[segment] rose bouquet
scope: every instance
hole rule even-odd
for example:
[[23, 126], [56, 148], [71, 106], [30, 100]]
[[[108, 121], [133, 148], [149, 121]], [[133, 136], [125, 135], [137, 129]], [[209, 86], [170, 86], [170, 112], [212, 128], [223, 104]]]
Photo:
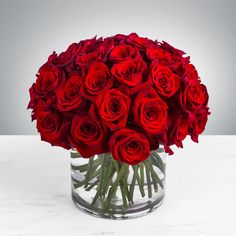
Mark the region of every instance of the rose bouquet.
[[[157, 170], [164, 175], [165, 171], [165, 164], [159, 154], [164, 152], [172, 154], [171, 145], [182, 147], [182, 142], [188, 134], [194, 142], [198, 142], [198, 135], [203, 132], [209, 115], [207, 89], [202, 83], [195, 68], [190, 62], [190, 57], [180, 50], [173, 47], [165, 42], [160, 42], [141, 37], [132, 32], [129, 36], [118, 34], [112, 37], [87, 39], [70, 45], [66, 51], [58, 55], [54, 51], [47, 61], [38, 71], [36, 81], [30, 89], [30, 100], [28, 108], [32, 109], [32, 120], [37, 120], [37, 129], [41, 135], [41, 139], [51, 144], [72, 150], [72, 180], [73, 190], [84, 189], [88, 192], [95, 189], [90, 206], [96, 205], [99, 200], [103, 214], [110, 211], [120, 188], [122, 203], [122, 209], [129, 208], [134, 202], [134, 190], [136, 185], [142, 197], [145, 197], [145, 187], [147, 187], [148, 197], [153, 197], [152, 192], [164, 187], [164, 177], [160, 177]], [[83, 158], [89, 162], [80, 166], [77, 161]]]

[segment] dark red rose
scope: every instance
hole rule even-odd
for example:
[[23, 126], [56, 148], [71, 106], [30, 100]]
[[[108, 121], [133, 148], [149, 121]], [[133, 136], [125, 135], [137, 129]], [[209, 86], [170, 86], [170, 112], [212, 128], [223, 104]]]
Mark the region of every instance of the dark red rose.
[[94, 38], [83, 40], [79, 42], [77, 52], [79, 55], [83, 54], [87, 54], [92, 52], [97, 51], [97, 50], [101, 45], [103, 43], [103, 39], [101, 37], [97, 39], [95, 36]]
[[185, 88], [182, 96], [183, 104], [182, 104], [185, 110], [187, 110], [191, 111], [199, 109], [203, 106], [206, 106], [208, 102], [208, 95], [207, 91], [206, 86], [200, 83], [200, 81], [193, 81], [190, 83], [185, 83]]
[[78, 49], [78, 44], [76, 43], [74, 43], [70, 45], [65, 52], [63, 52], [58, 55], [54, 51], [53, 54], [49, 56], [48, 61], [49, 65], [51, 63], [56, 66], [61, 67], [67, 66], [68, 64], [72, 62], [75, 57], [76, 53]]
[[128, 45], [118, 45], [111, 51], [110, 55], [110, 59], [112, 62], [116, 62], [125, 61], [137, 58], [137, 57], [141, 57], [137, 49]]
[[191, 138], [194, 142], [198, 142], [198, 137], [205, 129], [206, 124], [208, 119], [208, 115], [211, 113], [207, 111], [209, 110], [205, 108], [198, 112], [200, 113], [195, 114], [194, 120], [193, 118], [192, 121], [190, 132]]
[[178, 140], [181, 141], [185, 139], [188, 134], [189, 125], [189, 121], [188, 116], [187, 114], [181, 114], [178, 121], [178, 125], [177, 136]]
[[156, 47], [152, 46], [147, 48], [146, 53], [147, 56], [151, 61], [158, 60], [158, 62], [159, 64], [164, 66], [169, 65], [173, 63], [171, 56], [172, 55], [168, 52], [159, 47]]
[[134, 121], [147, 132], [148, 135], [161, 134], [166, 131], [167, 111], [167, 106], [165, 102], [158, 96], [154, 89], [150, 88], [149, 90], [139, 92], [134, 102], [132, 109], [133, 113]]
[[171, 55], [173, 60], [177, 60], [182, 59], [182, 56], [186, 53], [184, 52], [183, 51], [176, 48], [167, 43], [168, 42], [162, 41], [164, 42], [160, 43], [160, 47], [166, 51], [168, 51]]
[[82, 113], [84, 114], [79, 114], [77, 115], [73, 118], [70, 132], [70, 136], [69, 138], [72, 145], [72, 147], [76, 148], [79, 153], [85, 158], [88, 158], [95, 155], [96, 154], [100, 154], [106, 152], [106, 144], [107, 128], [95, 117], [93, 117], [86, 113]]
[[95, 101], [97, 96], [111, 88], [113, 84], [113, 80], [110, 74], [109, 68], [103, 63], [99, 62], [95, 63], [89, 68], [88, 73], [84, 81], [84, 83], [81, 89], [83, 96], [92, 101]]
[[37, 118], [37, 114], [42, 111], [45, 111], [47, 108], [47, 104], [43, 100], [38, 97], [34, 88], [34, 86], [31, 86], [30, 90], [29, 88], [30, 96], [30, 101], [28, 105], [27, 109], [32, 109], [31, 115], [32, 121], [36, 119]]
[[111, 38], [113, 39], [113, 40], [116, 45], [123, 44], [127, 37], [126, 35], [121, 34], [117, 34]]
[[104, 124], [113, 130], [121, 127], [125, 127], [130, 107], [130, 96], [125, 93], [117, 89], [113, 88], [98, 96], [96, 101], [96, 105], [99, 112], [99, 114]]
[[131, 45], [136, 47], [140, 49], [140, 50], [144, 50], [151, 45], [154, 45], [154, 42], [151, 40], [147, 38], [141, 37], [140, 37], [135, 33], [131, 33], [131, 34], [127, 36], [126, 41], [128, 43]]
[[141, 162], [146, 160], [150, 154], [150, 150], [149, 143], [145, 135], [134, 130], [127, 128], [123, 128], [118, 130], [112, 135], [112, 136], [109, 143], [110, 149], [114, 159], [118, 160], [119, 161], [124, 162], [130, 165], [135, 165]]
[[189, 128], [190, 120], [188, 116], [188, 113], [185, 114], [185, 113], [180, 114], [178, 110], [174, 110], [176, 111], [170, 111], [168, 118], [168, 122], [167, 120], [168, 126], [167, 138], [166, 142], [168, 146], [175, 144], [178, 147], [183, 147], [182, 142], [188, 134], [189, 132]]
[[81, 94], [80, 89], [82, 81], [82, 78], [78, 75], [73, 75], [63, 84], [59, 87], [56, 94], [57, 98], [57, 106], [59, 110], [63, 112], [67, 112], [80, 109], [82, 108], [85, 102], [84, 98]]
[[68, 149], [71, 147], [66, 139], [68, 130], [69, 130], [69, 122], [63, 120], [63, 117], [62, 117], [58, 114], [54, 112], [48, 111], [42, 111], [37, 114], [37, 127], [38, 131], [41, 135], [41, 139], [50, 143], [51, 145], [56, 146], [60, 146], [64, 148]]
[[130, 87], [138, 86], [144, 82], [145, 82], [145, 73], [147, 69], [147, 65], [146, 64], [143, 60], [137, 59], [132, 59], [134, 60], [124, 61], [113, 65], [113, 66], [111, 70], [112, 75], [121, 83], [128, 85]]
[[52, 65], [44, 64], [40, 69], [38, 74], [37, 75], [37, 79], [35, 85], [34, 83], [34, 88], [36, 92], [39, 96], [46, 96], [50, 94], [51, 93], [55, 93], [56, 90], [61, 83], [65, 80], [65, 76], [63, 72], [56, 67]]
[[199, 78], [196, 68], [195, 69], [194, 65], [190, 64], [186, 64], [185, 67], [185, 73], [184, 80], [187, 81], [194, 81], [199, 80]]
[[82, 55], [78, 55], [76, 59], [76, 62], [79, 67], [83, 69], [87, 68], [91, 65], [96, 62], [101, 61], [103, 60], [103, 56], [102, 52], [98, 51], [93, 51], [95, 52], [91, 52], [87, 54]]
[[169, 69], [169, 67], [159, 65], [158, 61], [154, 61], [151, 66], [150, 72], [150, 76], [153, 82], [158, 93], [159, 94], [165, 97], [170, 97], [176, 93], [180, 86], [180, 78]]
[[113, 41], [112, 40], [108, 38], [103, 40], [102, 38], [97, 39], [93, 38], [94, 39], [86, 40], [81, 42], [77, 51], [76, 64], [82, 69], [88, 69], [93, 63], [98, 62], [103, 62], [107, 59], [107, 54], [109, 54], [111, 49], [113, 45]]

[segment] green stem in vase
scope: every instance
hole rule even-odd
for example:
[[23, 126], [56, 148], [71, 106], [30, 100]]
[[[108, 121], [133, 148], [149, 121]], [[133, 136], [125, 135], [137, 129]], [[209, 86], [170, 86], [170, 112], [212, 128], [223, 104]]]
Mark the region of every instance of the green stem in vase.
[[144, 162], [145, 168], [147, 181], [148, 193], [148, 197], [151, 198], [152, 197], [152, 193], [151, 182], [150, 171], [148, 163], [146, 161]]
[[133, 199], [134, 189], [136, 182], [136, 176], [137, 175], [133, 174], [132, 181], [130, 187], [130, 200], [133, 204]]
[[107, 193], [110, 183], [112, 182], [112, 178], [115, 172], [114, 169], [114, 165], [112, 160], [110, 156], [109, 160], [109, 164], [108, 165], [106, 177], [104, 179], [104, 187], [102, 191], [102, 194], [104, 197]]
[[[120, 186], [121, 191], [122, 195], [122, 199], [125, 205], [127, 203], [126, 198], [126, 196], [129, 202], [130, 200], [130, 193], [128, 189], [127, 178], [128, 180], [128, 170], [127, 172], [122, 178], [119, 184]], [[114, 165], [118, 175], [118, 172], [119, 174], [121, 168], [124, 164], [121, 163], [113, 159]]]
[[93, 162], [94, 158], [94, 156], [90, 158], [89, 159], [88, 167], [85, 177], [84, 189], [85, 188], [89, 187], [88, 186], [90, 176], [90, 172], [91, 173], [93, 168], [92, 167]]
[[139, 187], [140, 192], [143, 198], [145, 196], [144, 185], [142, 185], [140, 177], [138, 171], [138, 165], [133, 165], [135, 166], [132, 166], [134, 173], [135, 177], [137, 180]]
[[95, 186], [99, 183], [99, 180], [96, 180], [96, 181], [88, 186], [88, 187], [84, 190], [89, 191]]
[[145, 163], [145, 165], [146, 165], [148, 169], [150, 174], [151, 174], [152, 182], [153, 183], [154, 191], [157, 192], [158, 190], [158, 185], [157, 180], [155, 174], [156, 174], [154, 168], [153, 170], [153, 166], [149, 158]]
[[165, 175], [165, 165], [161, 158], [157, 153], [153, 152], [152, 152], [150, 157], [153, 164], [154, 165], [159, 168], [164, 175]]
[[[87, 171], [88, 169], [89, 163], [83, 165], [77, 166], [71, 164], [71, 168], [74, 170], [78, 170], [82, 173]], [[101, 163], [101, 158], [98, 157], [95, 161], [94, 159], [92, 166], [95, 168], [97, 168]]]
[[144, 186], [144, 164], [142, 163], [139, 164], [140, 172], [140, 177], [141, 185]]
[[127, 164], [122, 164], [121, 168], [119, 172], [117, 172], [117, 176], [115, 181], [110, 188], [108, 194], [105, 204], [104, 208], [105, 208], [106, 211], [109, 207], [112, 199], [116, 192], [120, 182], [124, 174], [127, 172], [128, 166]]
[[104, 176], [105, 172], [104, 174], [105, 159], [103, 154], [102, 156], [101, 169], [99, 176], [99, 183], [97, 189], [96, 196], [95, 194], [94, 198], [92, 202], [92, 204], [93, 206], [96, 202], [101, 193], [103, 181]]

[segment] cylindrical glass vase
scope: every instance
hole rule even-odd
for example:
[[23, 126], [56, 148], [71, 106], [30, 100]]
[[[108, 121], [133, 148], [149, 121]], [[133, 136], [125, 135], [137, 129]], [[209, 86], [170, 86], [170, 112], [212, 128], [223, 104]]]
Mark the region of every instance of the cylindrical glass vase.
[[160, 206], [163, 201], [165, 193], [165, 159], [166, 155], [163, 149], [161, 148], [151, 152], [149, 158], [145, 161], [133, 166], [118, 161], [113, 158], [111, 153], [96, 155], [90, 158], [82, 158], [76, 150], [72, 149], [71, 152], [71, 166], [72, 188], [72, 198], [75, 204], [83, 211], [99, 217], [107, 218], [120, 219], [133, 218], [145, 215]]

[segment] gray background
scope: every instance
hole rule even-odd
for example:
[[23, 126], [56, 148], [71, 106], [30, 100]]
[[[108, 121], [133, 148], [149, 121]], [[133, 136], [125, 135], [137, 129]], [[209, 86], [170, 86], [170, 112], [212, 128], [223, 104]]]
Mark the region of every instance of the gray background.
[[142, 36], [146, 36], [153, 39], [164, 40], [176, 47], [181, 49], [191, 56], [191, 60], [198, 70], [203, 83], [207, 85], [210, 96], [210, 107], [212, 112], [205, 134], [236, 134], [235, 78], [236, 26], [236, 1], [179, 0], [171, 1], [147, 0], [143, 1], [133, 0], [108, 1], [96, 0], [92, 1], [86, 0], [52, 1], [0, 0], [0, 134], [36, 134], [35, 123], [31, 123], [30, 111], [25, 110], [29, 99], [28, 90], [35, 79], [35, 75], [39, 67], [46, 61], [49, 54], [54, 50], [58, 52], [65, 50], [70, 43], [94, 36], [109, 36], [118, 33], [125, 33], [136, 32]]

